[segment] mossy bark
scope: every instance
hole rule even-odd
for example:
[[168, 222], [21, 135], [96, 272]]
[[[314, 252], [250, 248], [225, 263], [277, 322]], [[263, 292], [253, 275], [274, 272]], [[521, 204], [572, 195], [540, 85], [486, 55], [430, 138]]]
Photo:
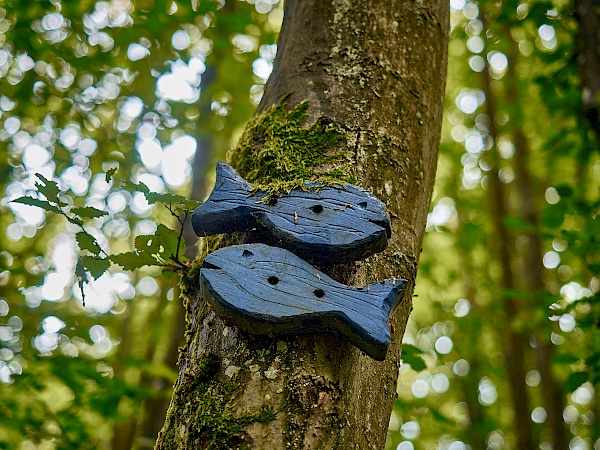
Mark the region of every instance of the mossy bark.
[[[282, 183], [297, 180], [298, 164], [324, 182], [352, 179], [387, 203], [392, 220], [393, 235], [388, 250], [361, 263], [325, 268], [329, 274], [343, 283], [361, 285], [388, 277], [402, 277], [414, 281], [434, 179], [440, 133], [446, 68], [449, 7], [446, 1], [436, 0], [430, 3], [399, 1], [288, 0], [274, 69], [257, 114], [230, 159], [242, 173], [256, 183], [268, 182], [273, 170], [279, 170]], [[180, 373], [167, 419], [156, 448], [349, 449], [383, 449], [395, 391], [400, 355], [400, 343], [411, 308], [411, 288], [391, 319], [393, 342], [383, 363], [373, 360], [335, 334], [276, 337], [251, 335], [223, 323], [197, 295], [193, 279], [184, 288], [188, 303], [187, 343], [180, 359]], [[256, 124], [272, 124], [274, 120], [286, 122], [285, 137], [277, 142], [295, 163], [278, 165], [264, 149], [272, 139], [281, 138], [274, 126], [270, 135]], [[262, 166], [245, 169], [244, 160], [260, 156]], [[300, 112], [304, 123], [291, 124]], [[281, 113], [282, 98], [290, 114]]]

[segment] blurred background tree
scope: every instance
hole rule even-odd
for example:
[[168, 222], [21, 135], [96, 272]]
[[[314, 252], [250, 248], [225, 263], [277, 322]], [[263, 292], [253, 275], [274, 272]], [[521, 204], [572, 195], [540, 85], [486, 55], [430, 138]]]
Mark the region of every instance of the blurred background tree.
[[[155, 192], [171, 191], [199, 199], [205, 195], [214, 162], [223, 159], [260, 100], [274, 57], [284, 9], [277, 0], [221, 1], [179, 0], [46, 1], [24, 2], [5, 0], [0, 1], [0, 149], [1, 199], [0, 230], [0, 448], [151, 448], [162, 423], [175, 377], [178, 348], [183, 338], [183, 317], [176, 280], [162, 278], [155, 267], [131, 272], [112, 270], [87, 286], [85, 309], [74, 276], [77, 252], [76, 228], [59, 217], [9, 200], [35, 193], [35, 172], [60, 182], [63, 202], [106, 209], [111, 215], [89, 221], [88, 229], [111, 254], [130, 250], [135, 236], [153, 233], [157, 225], [174, 220], [162, 206], [149, 206], [143, 197], [105, 182], [104, 171], [119, 165], [119, 176], [146, 183]], [[403, 364], [386, 448], [393, 449], [600, 449], [600, 406], [596, 394], [600, 361], [600, 225], [600, 158], [598, 154], [598, 44], [598, 5], [591, 1], [472, 2], [451, 0], [452, 22], [445, 119], [436, 186], [421, 261], [414, 310], [405, 341], [421, 349], [427, 368]], [[193, 236], [188, 235], [188, 256], [194, 256]]]

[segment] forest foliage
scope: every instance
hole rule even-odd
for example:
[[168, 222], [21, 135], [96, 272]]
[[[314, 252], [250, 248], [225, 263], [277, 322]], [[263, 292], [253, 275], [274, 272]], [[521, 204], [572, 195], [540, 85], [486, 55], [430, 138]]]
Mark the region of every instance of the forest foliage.
[[[152, 448], [175, 378], [177, 351], [183, 337], [182, 310], [175, 271], [187, 270], [195, 252], [194, 236], [181, 226], [187, 214], [206, 193], [215, 161], [223, 160], [257, 106], [274, 59], [284, 6], [276, 0], [220, 1], [179, 0], [29, 1], [0, 0], [0, 152], [0, 185], [0, 448]], [[600, 448], [600, 408], [595, 391], [600, 381], [600, 276], [600, 162], [598, 137], [584, 110], [577, 61], [579, 24], [572, 5], [563, 1], [504, 2], [451, 0], [450, 58], [443, 132], [436, 183], [419, 270], [413, 312], [404, 343], [397, 398], [390, 422], [387, 449], [505, 449], [510, 448]]]

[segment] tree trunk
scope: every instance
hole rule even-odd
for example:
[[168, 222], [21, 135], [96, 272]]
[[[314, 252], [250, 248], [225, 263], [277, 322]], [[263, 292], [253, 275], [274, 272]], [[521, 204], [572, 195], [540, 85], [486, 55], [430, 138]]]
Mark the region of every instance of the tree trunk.
[[497, 111], [495, 98], [491, 88], [489, 72], [487, 68], [483, 72], [483, 86], [486, 97], [486, 112], [490, 120], [489, 133], [494, 142], [492, 156], [493, 166], [489, 173], [489, 181], [488, 198], [495, 235], [496, 249], [501, 268], [501, 278], [499, 285], [503, 291], [502, 298], [502, 303], [504, 307], [505, 318], [500, 328], [501, 337], [504, 345], [503, 349], [506, 366], [507, 376], [514, 413], [514, 424], [517, 449], [532, 449], [538, 447], [533, 431], [530, 413], [529, 397], [525, 380], [526, 371], [525, 364], [525, 352], [529, 345], [527, 335], [522, 331], [516, 330], [513, 324], [520, 314], [522, 301], [515, 299], [506, 293], [515, 290], [514, 277], [511, 260], [512, 241], [508, 230], [503, 221], [508, 214], [507, 209], [507, 201], [505, 189], [499, 177], [499, 165], [500, 159], [497, 151], [498, 131], [495, 124], [494, 118]]
[[[392, 220], [393, 236], [386, 251], [358, 264], [338, 266], [328, 272], [346, 284], [363, 284], [396, 275], [414, 281], [434, 179], [440, 133], [446, 68], [449, 10], [447, 2], [437, 0], [424, 6], [421, 2], [355, 2], [314, 0], [287, 1], [275, 67], [258, 110], [265, 119], [288, 93], [289, 109], [308, 99], [308, 118], [304, 126], [319, 124], [325, 129], [333, 125], [345, 134], [334, 150], [350, 156], [342, 163], [354, 170], [359, 184], [375, 193], [387, 204]], [[186, 351], [182, 355], [179, 379], [157, 448], [264, 448], [383, 449], [394, 398], [400, 354], [400, 343], [411, 308], [412, 285], [391, 320], [393, 341], [385, 361], [377, 363], [334, 333], [281, 338], [253, 335], [227, 326], [206, 307], [194, 287], [194, 279], [187, 281], [190, 297]], [[252, 144], [263, 145], [264, 138], [247, 129]], [[286, 144], [287, 152], [303, 152], [294, 140]]]
[[580, 25], [576, 37], [576, 53], [581, 85], [581, 95], [584, 114], [593, 129], [598, 143], [600, 144], [600, 9], [597, 0], [574, 0], [575, 17]]

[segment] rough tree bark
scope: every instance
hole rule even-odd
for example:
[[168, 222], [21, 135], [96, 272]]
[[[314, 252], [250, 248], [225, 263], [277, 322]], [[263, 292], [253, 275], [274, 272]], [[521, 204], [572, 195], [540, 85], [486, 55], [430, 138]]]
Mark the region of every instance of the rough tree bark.
[[[387, 204], [392, 220], [393, 235], [388, 250], [360, 263], [329, 268], [330, 275], [347, 284], [362, 284], [397, 275], [414, 281], [434, 179], [440, 134], [446, 69], [449, 5], [443, 0], [435, 0], [425, 5], [420, 1], [356, 2], [337, 0], [288, 0], [274, 68], [257, 113], [267, 114], [288, 94], [287, 107], [291, 109], [306, 99], [309, 103], [305, 127], [318, 123], [326, 129], [333, 123], [344, 135], [335, 148], [352, 156], [344, 163], [354, 170], [359, 184], [375, 193]], [[400, 343], [411, 308], [412, 285], [392, 319], [393, 341], [385, 361], [376, 362], [334, 334], [281, 337], [253, 336], [225, 324], [205, 306], [192, 277], [183, 283], [189, 309], [186, 347], [180, 357], [180, 374], [164, 428], [159, 437], [156, 448], [264, 448], [383, 449], [395, 391], [400, 354]], [[264, 145], [264, 136], [249, 136], [256, 147]], [[288, 152], [303, 151], [290, 142]]]
[[574, 0], [575, 17], [580, 25], [575, 40], [577, 62], [580, 76], [582, 105], [584, 114], [594, 131], [598, 143], [600, 143], [600, 7], [596, 0]]

